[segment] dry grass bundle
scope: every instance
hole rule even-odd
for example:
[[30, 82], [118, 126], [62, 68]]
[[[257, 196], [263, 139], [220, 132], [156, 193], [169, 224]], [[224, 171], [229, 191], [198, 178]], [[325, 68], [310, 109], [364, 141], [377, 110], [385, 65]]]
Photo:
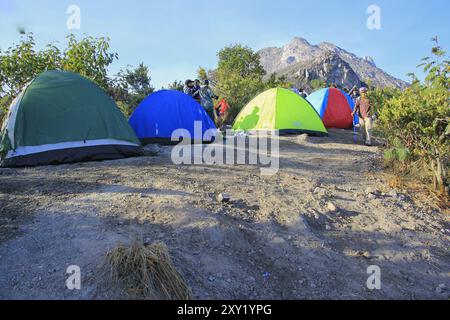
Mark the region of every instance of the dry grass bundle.
[[167, 247], [162, 243], [156, 243], [146, 246], [136, 240], [131, 246], [119, 245], [107, 253], [102, 269], [110, 285], [123, 294], [128, 298], [137, 299], [168, 300], [187, 300], [192, 299], [192, 294], [185, 281], [175, 268], [172, 263]]

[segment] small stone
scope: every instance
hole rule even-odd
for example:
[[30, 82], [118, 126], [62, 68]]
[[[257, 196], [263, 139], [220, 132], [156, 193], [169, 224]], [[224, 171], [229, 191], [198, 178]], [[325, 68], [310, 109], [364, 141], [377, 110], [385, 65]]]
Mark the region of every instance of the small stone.
[[276, 237], [274, 238], [273, 239], [273, 243], [278, 244], [284, 244], [286, 242], [285, 239], [284, 239], [281, 237]]
[[208, 279], [208, 281], [213, 282], [215, 281], [215, 278], [211, 276], [209, 276]]
[[335, 212], [337, 211], [337, 207], [331, 202], [328, 202], [327, 207], [327, 208], [329, 211], [330, 212]]
[[331, 226], [327, 225], [326, 224], [325, 228], [328, 232], [329, 231], [331, 230]]
[[316, 187], [313, 192], [314, 194], [319, 196], [320, 197], [324, 197], [326, 194], [326, 190], [322, 188], [318, 187]]
[[388, 196], [395, 198], [397, 198], [398, 194], [396, 191], [397, 190], [391, 190], [388, 194]]
[[217, 197], [217, 201], [223, 203], [228, 203], [230, 201], [231, 197], [228, 195], [224, 193], [220, 193]]
[[446, 287], [445, 284], [440, 284], [436, 289], [436, 293], [441, 294], [445, 292], [446, 291]]

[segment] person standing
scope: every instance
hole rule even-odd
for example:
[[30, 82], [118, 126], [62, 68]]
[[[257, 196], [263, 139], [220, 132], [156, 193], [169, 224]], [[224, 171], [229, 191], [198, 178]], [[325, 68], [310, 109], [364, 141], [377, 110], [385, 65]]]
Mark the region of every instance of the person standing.
[[372, 106], [371, 102], [368, 96], [368, 90], [366, 87], [362, 87], [359, 91], [361, 96], [356, 100], [355, 108], [352, 114], [353, 118], [356, 113], [359, 117], [360, 126], [362, 131], [365, 136], [365, 143], [368, 147], [372, 145], [372, 135], [373, 121], [372, 114], [373, 116]]
[[215, 95], [211, 89], [209, 80], [204, 80], [204, 84], [201, 88], [199, 93], [201, 98], [201, 104], [213, 121], [217, 118], [216, 117], [214, 110], [214, 106], [213, 99], [218, 99], [218, 96]]
[[193, 97], [194, 83], [192, 80], [186, 80], [185, 83], [184, 89], [184, 93], [192, 97]]
[[224, 124], [228, 118], [230, 107], [226, 100], [224, 99], [222, 99], [219, 103], [219, 104], [214, 107], [215, 111], [215, 115], [217, 116], [218, 124]]
[[200, 96], [201, 87], [200, 80], [196, 79], [194, 82], [193, 87], [193, 91], [192, 96], [200, 105], [201, 103], [201, 94]]

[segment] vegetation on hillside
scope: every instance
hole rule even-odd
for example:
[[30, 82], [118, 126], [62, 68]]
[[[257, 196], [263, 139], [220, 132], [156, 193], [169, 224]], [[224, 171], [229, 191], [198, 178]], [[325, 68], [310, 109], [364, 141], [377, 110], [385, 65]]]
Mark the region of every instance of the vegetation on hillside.
[[438, 38], [433, 38], [434, 44], [432, 51], [433, 56], [424, 58], [423, 63], [419, 67], [423, 68], [427, 75], [424, 81], [420, 81], [413, 75], [413, 84], [404, 91], [394, 91], [390, 89], [380, 90], [382, 89], [373, 90], [371, 94], [379, 107], [379, 118], [378, 127], [388, 144], [388, 149], [385, 154], [388, 161], [395, 165], [401, 162], [403, 169], [407, 170], [418, 166], [426, 168], [430, 172], [435, 190], [448, 193], [449, 179], [448, 180], [450, 149], [450, 81], [449, 77], [450, 69], [450, 61], [445, 58], [446, 54], [439, 45]]

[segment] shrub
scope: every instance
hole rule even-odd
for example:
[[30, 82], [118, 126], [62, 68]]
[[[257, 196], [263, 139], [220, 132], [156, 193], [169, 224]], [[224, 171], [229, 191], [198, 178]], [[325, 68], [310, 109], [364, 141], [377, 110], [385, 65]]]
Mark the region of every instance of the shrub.
[[395, 94], [382, 103], [379, 112], [379, 128], [388, 142], [389, 149], [385, 154], [385, 158], [398, 161], [419, 160], [425, 163], [432, 172], [435, 189], [443, 192], [448, 189], [448, 175], [450, 148], [449, 137], [450, 103], [450, 83], [449, 79], [450, 65], [449, 61], [443, 59], [445, 53], [440, 47], [436, 37], [435, 46], [432, 50], [435, 59], [424, 58], [423, 68], [427, 74], [425, 81], [421, 83], [415, 76], [412, 85], [403, 92]]

